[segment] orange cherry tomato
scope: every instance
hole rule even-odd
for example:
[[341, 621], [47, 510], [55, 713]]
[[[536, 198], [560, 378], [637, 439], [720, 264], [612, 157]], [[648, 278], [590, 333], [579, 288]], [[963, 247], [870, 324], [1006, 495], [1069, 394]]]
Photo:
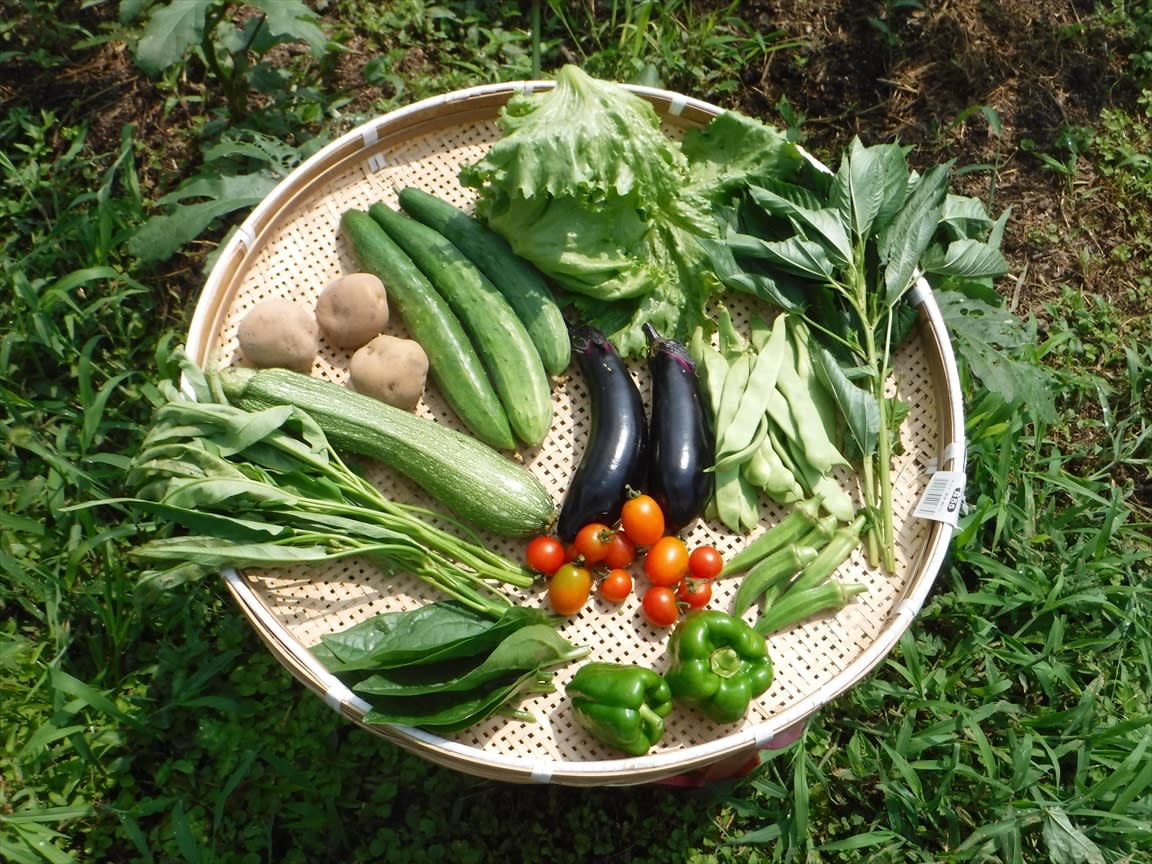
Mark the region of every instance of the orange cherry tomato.
[[622, 507], [620, 520], [622, 529], [634, 543], [640, 546], [652, 546], [664, 535], [665, 519], [661, 508], [650, 495], [640, 494], [627, 498]]
[[609, 602], [618, 603], [623, 601], [631, 594], [633, 587], [633, 580], [627, 569], [615, 568], [609, 571], [600, 583], [598, 594]]
[[689, 552], [686, 545], [679, 537], [668, 535], [659, 539], [646, 553], [644, 559], [644, 571], [652, 586], [675, 587], [689, 573]]

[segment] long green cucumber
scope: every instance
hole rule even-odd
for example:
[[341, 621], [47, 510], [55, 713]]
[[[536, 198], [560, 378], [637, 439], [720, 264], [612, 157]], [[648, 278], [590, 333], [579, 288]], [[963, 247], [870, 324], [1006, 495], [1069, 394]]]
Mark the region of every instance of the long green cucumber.
[[231, 368], [220, 372], [222, 390], [230, 403], [250, 411], [281, 405], [294, 405], [312, 417], [336, 449], [372, 458], [404, 475], [457, 516], [476, 527], [506, 537], [527, 537], [549, 530], [556, 516], [555, 502], [537, 478], [528, 469], [475, 438], [443, 424], [413, 414], [328, 381], [283, 369], [258, 370]]
[[523, 324], [501, 293], [450, 241], [433, 229], [380, 202], [369, 207], [369, 213], [404, 251], [444, 296], [469, 334], [500, 398], [513, 431], [521, 441], [531, 445], [540, 444], [551, 428], [553, 413], [550, 382], [540, 357]]
[[405, 187], [398, 190], [399, 204], [409, 215], [443, 235], [465, 254], [502, 293], [523, 323], [538, 352], [546, 370], [551, 375], [560, 375], [571, 362], [570, 338], [562, 311], [546, 281], [531, 263], [515, 254], [507, 240], [473, 216], [446, 200], [417, 187]]
[[386, 286], [389, 302], [397, 311], [414, 339], [421, 345], [428, 357], [431, 376], [444, 398], [467, 428], [484, 442], [501, 449], [512, 449], [516, 443], [506, 412], [467, 333], [446, 301], [412, 260], [367, 212], [351, 209], [341, 215], [341, 230], [359, 267], [378, 276]]

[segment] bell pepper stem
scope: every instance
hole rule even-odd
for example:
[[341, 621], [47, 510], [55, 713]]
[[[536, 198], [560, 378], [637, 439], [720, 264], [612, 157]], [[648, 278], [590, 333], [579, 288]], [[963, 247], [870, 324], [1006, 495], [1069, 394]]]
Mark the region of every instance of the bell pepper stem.
[[732, 678], [740, 673], [742, 660], [736, 650], [729, 646], [721, 646], [712, 651], [709, 664], [712, 672], [723, 678]]

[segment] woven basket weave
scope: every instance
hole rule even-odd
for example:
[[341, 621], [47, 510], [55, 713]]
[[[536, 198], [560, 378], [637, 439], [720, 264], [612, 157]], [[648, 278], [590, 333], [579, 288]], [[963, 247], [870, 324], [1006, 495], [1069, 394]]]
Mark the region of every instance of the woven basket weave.
[[[558, 671], [553, 694], [532, 697], [522, 705], [536, 717], [535, 723], [493, 718], [449, 739], [399, 726], [364, 727], [438, 764], [496, 780], [587, 785], [626, 785], [662, 780], [751, 752], [771, 742], [867, 675], [886, 655], [916, 615], [942, 563], [953, 528], [946, 522], [911, 515], [935, 470], [963, 470], [963, 418], [954, 358], [939, 311], [924, 283], [914, 292], [921, 312], [918, 329], [895, 358], [895, 387], [912, 409], [902, 431], [905, 448], [893, 470], [898, 559], [894, 575], [881, 574], [853, 557], [837, 576], [869, 587], [837, 616], [807, 622], [769, 639], [777, 676], [771, 689], [754, 703], [743, 722], [721, 728], [687, 710], [670, 715], [664, 740], [643, 758], [623, 758], [595, 743], [577, 726], [563, 697], [563, 686], [576, 667]], [[499, 134], [498, 111], [514, 93], [552, 86], [541, 81], [468, 89], [426, 100], [376, 119], [339, 138], [296, 169], [251, 214], [222, 250], [200, 297], [187, 338], [188, 354], [201, 365], [237, 363], [237, 326], [245, 314], [259, 301], [276, 296], [312, 305], [322, 287], [337, 275], [357, 269], [338, 231], [341, 212], [382, 201], [395, 206], [395, 188], [418, 185], [469, 210], [473, 193], [457, 183], [458, 166], [479, 159]], [[436, 598], [418, 579], [403, 575], [389, 577], [366, 562], [346, 561], [330, 567], [223, 574], [231, 594], [273, 654], [302, 682], [350, 720], [361, 725], [367, 705], [317, 662], [309, 650], [322, 637], [384, 611], [409, 608]], [[591, 648], [590, 659], [635, 663], [663, 670], [667, 634], [644, 623], [635, 595], [618, 608], [594, 599], [562, 628], [563, 636]], [[554, 384], [554, 425], [544, 443], [519, 454], [559, 503], [588, 433], [588, 403], [579, 376], [571, 369]], [[721, 109], [665, 90], [633, 87], [656, 108], [670, 136], [705, 123]], [[715, 525], [698, 522], [685, 537], [691, 543], [712, 542], [728, 557], [749, 541]], [[349, 354], [322, 343], [312, 374], [344, 383]], [[397, 499], [419, 501], [418, 492], [385, 468], [369, 468], [368, 478]], [[455, 426], [456, 418], [431, 387], [417, 412]], [[727, 299], [739, 325], [746, 324], [756, 301], [734, 295]], [[712, 606], [728, 609], [738, 580], [719, 582]], [[522, 554], [523, 543], [490, 537], [491, 546], [516, 560]], [[520, 597], [525, 604], [545, 605], [542, 592], [527, 591]], [[646, 372], [639, 363], [634, 369], [642, 393], [649, 392]], [[766, 505], [762, 531], [783, 514]]]

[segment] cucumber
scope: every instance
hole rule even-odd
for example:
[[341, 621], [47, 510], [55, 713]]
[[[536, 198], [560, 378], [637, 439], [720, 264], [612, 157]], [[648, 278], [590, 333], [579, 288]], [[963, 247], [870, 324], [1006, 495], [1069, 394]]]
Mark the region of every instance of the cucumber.
[[446, 400], [466, 427], [483, 442], [502, 449], [515, 448], [516, 441], [504, 409], [467, 333], [445, 300], [408, 256], [367, 212], [348, 210], [341, 216], [341, 230], [359, 267], [376, 275], [386, 286], [389, 302], [399, 313], [414, 340], [421, 345], [428, 357], [431, 377]]
[[369, 213], [406, 253], [448, 302], [462, 323], [486, 368], [515, 435], [529, 446], [541, 443], [551, 428], [553, 413], [550, 382], [541, 359], [524, 326], [502, 294], [450, 241], [433, 229], [381, 203], [369, 207]]
[[477, 439], [438, 422], [415, 415], [329, 381], [284, 369], [261, 369], [228, 368], [219, 374], [223, 393], [231, 404], [252, 411], [283, 405], [296, 406], [309, 415], [323, 431], [334, 448], [372, 458], [406, 476], [456, 516], [482, 530], [509, 537], [529, 537], [549, 530], [557, 512], [550, 494], [529, 470]]
[[470, 214], [441, 198], [417, 187], [404, 187], [398, 191], [400, 205], [409, 215], [443, 235], [459, 249], [501, 292], [524, 324], [549, 375], [560, 375], [571, 361], [571, 349], [568, 329], [561, 309], [544, 278], [531, 263], [515, 254], [507, 240]]

